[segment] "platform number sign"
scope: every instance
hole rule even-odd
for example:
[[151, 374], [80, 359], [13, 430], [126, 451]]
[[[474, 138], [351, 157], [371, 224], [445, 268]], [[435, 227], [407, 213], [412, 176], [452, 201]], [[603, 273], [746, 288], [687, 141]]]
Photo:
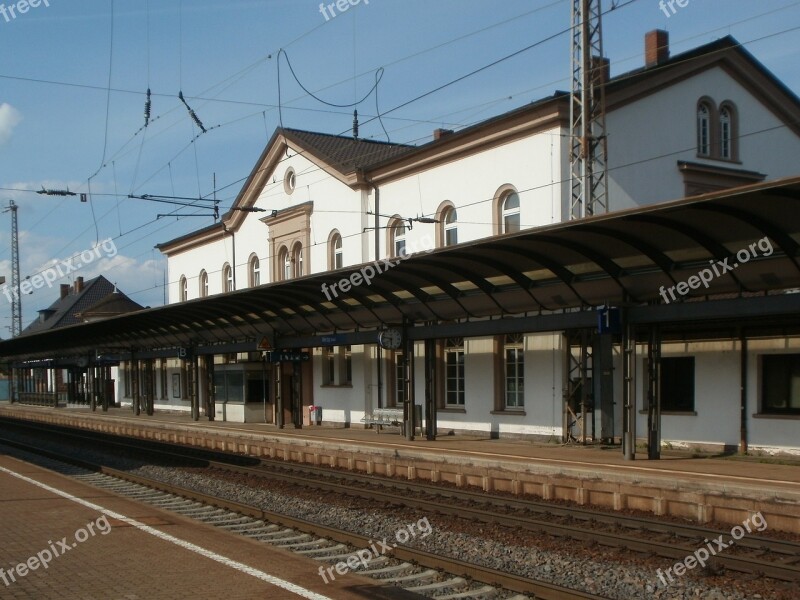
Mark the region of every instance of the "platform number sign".
[[598, 322], [598, 333], [603, 334], [619, 334], [621, 330], [621, 321], [619, 308], [604, 306], [599, 307], [597, 312]]

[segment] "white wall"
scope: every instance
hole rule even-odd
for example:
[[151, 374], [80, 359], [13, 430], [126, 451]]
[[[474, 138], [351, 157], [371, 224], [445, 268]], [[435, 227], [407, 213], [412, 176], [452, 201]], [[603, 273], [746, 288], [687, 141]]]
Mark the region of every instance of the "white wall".
[[[689, 78], [609, 113], [607, 117], [607, 128], [609, 139], [609, 179], [612, 211], [682, 198], [684, 193], [683, 178], [676, 165], [679, 160], [694, 162], [732, 169], [742, 169], [764, 173], [770, 179], [797, 175], [799, 171], [796, 157], [800, 155], [800, 138], [727, 73], [720, 68], [714, 68], [699, 75]], [[704, 96], [710, 96], [718, 105], [726, 100], [732, 101], [738, 109], [740, 162], [711, 160], [697, 156], [696, 119], [697, 101]]]

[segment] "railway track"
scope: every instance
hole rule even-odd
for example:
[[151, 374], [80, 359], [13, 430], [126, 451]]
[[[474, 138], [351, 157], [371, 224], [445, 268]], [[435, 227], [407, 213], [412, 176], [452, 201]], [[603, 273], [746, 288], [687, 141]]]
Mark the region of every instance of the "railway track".
[[[360, 549], [370, 548], [373, 540], [357, 534], [217, 497], [64, 455], [0, 436], [0, 444], [46, 460], [43, 465], [86, 483], [244, 536], [332, 565], [357, 557]], [[367, 564], [351, 569], [355, 573], [397, 586], [423, 596], [436, 595], [436, 600], [495, 600], [608, 600], [604, 597], [574, 590], [546, 582], [536, 581], [494, 569], [392, 543], [391, 557], [384, 555], [371, 558]]]
[[[499, 524], [517, 530], [545, 533], [567, 539], [625, 549], [642, 554], [680, 560], [712, 540], [729, 533], [708, 528], [616, 514], [594, 512], [583, 509], [426, 484], [365, 475], [279, 461], [261, 460], [217, 452], [177, 447], [161, 443], [136, 440], [124, 442], [106, 435], [57, 428], [60, 434], [83, 440], [102, 441], [132, 452], [151, 452], [181, 463], [200, 464], [224, 473], [253, 478], [272, 478], [319, 491], [421, 510], [428, 514], [437, 514], [469, 519], [478, 522]], [[715, 555], [706, 566], [710, 572], [719, 572], [724, 569], [757, 575], [783, 581], [800, 581], [800, 544], [748, 535], [736, 542], [735, 547]], [[55, 429], [37, 424], [29, 428], [46, 432]]]

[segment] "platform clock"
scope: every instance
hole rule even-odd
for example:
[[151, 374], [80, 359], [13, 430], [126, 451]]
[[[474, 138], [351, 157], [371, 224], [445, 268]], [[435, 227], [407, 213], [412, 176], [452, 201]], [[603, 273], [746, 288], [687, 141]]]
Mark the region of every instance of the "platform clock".
[[402, 332], [396, 328], [388, 328], [379, 332], [378, 342], [383, 349], [396, 350], [402, 345]]

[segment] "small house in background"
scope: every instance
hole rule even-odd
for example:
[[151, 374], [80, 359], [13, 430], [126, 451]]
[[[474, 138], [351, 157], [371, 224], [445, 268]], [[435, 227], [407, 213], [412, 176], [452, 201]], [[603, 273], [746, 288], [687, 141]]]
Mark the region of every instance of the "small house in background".
[[[88, 355], [84, 361], [62, 361], [55, 359], [37, 364], [23, 370], [18, 386], [17, 400], [22, 403], [71, 406], [90, 405], [105, 398], [108, 404], [116, 404], [116, 383], [119, 379], [118, 365], [112, 362], [90, 367]], [[59, 298], [47, 308], [38, 311], [38, 317], [23, 330], [21, 337], [81, 323], [96, 321], [143, 309], [143, 307], [128, 297], [106, 278], [101, 275], [87, 281], [82, 277], [77, 277], [73, 285], [61, 284]]]

